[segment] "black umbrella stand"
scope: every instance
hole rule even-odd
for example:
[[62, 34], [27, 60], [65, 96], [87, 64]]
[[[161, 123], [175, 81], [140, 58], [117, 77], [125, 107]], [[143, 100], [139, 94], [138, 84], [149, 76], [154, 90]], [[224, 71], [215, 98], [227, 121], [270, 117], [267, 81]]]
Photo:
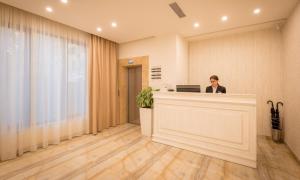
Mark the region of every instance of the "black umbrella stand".
[[272, 132], [272, 137], [273, 141], [278, 143], [282, 142], [282, 131], [280, 117], [279, 109], [278, 105], [281, 104], [279, 105], [283, 106], [283, 103], [281, 102], [277, 102], [276, 104], [276, 108], [275, 110], [273, 101], [269, 100], [268, 102], [267, 100], [267, 104], [271, 103], [271, 111], [270, 109], [271, 115]]

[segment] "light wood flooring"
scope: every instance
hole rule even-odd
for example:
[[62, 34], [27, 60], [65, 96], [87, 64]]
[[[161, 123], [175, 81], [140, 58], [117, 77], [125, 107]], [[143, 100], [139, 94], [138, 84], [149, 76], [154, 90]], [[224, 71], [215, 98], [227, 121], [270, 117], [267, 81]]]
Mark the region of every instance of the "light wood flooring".
[[0, 179], [98, 179], [102, 180], [127, 179], [143, 179], [147, 180], [158, 179], [168, 179], [172, 180], [181, 179], [226, 180], [233, 180], [237, 179], [246, 180], [250, 179], [275, 180], [300, 180], [300, 165], [285, 145], [273, 143], [269, 138], [263, 137], [258, 137], [258, 168], [254, 169], [207, 156], [180, 149], [166, 145], [153, 142], [148, 138], [142, 136], [140, 132], [140, 127], [132, 124], [126, 124], [105, 130], [97, 135], [87, 135], [75, 138], [69, 141], [65, 141], [58, 145], [53, 145], [46, 149], [41, 149], [35, 152], [26, 153], [22, 156], [16, 159], [0, 163]]

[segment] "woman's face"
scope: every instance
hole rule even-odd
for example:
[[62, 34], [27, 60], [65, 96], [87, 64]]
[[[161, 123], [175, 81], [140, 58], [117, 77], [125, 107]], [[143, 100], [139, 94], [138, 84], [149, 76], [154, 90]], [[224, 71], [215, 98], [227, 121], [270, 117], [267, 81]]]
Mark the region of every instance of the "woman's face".
[[212, 79], [210, 79], [211, 85], [213, 87], [217, 87], [218, 85], [218, 80]]

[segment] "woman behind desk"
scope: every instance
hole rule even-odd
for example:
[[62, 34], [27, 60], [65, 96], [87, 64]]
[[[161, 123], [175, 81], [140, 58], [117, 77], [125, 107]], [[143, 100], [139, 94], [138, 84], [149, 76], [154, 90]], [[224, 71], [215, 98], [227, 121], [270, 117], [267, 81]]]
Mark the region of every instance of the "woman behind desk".
[[226, 93], [226, 88], [224, 87], [219, 85], [218, 80], [219, 82], [219, 79], [217, 75], [212, 75], [210, 78], [211, 86], [208, 86], [206, 89], [206, 93]]

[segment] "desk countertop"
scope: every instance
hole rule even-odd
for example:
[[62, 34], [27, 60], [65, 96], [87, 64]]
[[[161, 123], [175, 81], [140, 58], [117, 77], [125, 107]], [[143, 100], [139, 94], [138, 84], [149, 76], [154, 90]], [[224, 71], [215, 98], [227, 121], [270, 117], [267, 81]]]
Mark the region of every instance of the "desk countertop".
[[230, 103], [246, 104], [251, 105], [256, 105], [256, 95], [254, 94], [223, 94], [203, 93], [199, 93], [181, 92], [154, 92], [153, 94], [154, 99], [161, 99], [180, 100], [200, 101], [211, 102]]

